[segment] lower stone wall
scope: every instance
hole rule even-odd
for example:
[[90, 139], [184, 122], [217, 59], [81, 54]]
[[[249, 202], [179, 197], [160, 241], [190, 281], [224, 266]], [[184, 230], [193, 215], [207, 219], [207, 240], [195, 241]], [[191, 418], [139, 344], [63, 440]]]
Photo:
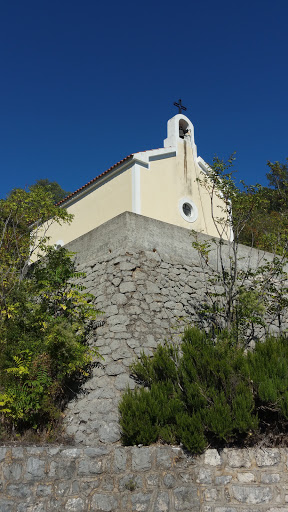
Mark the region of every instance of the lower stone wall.
[[124, 447], [112, 445], [99, 447], [0, 447], [0, 474], [1, 478], [0, 499], [0, 512], [47, 512], [60, 511], [83, 512], [175, 512], [179, 511], [200, 512], [288, 512], [288, 449], [247, 449], [243, 450], [225, 449], [219, 453], [215, 449], [208, 450], [201, 457], [187, 457], [179, 447], [162, 446], [142, 447]]

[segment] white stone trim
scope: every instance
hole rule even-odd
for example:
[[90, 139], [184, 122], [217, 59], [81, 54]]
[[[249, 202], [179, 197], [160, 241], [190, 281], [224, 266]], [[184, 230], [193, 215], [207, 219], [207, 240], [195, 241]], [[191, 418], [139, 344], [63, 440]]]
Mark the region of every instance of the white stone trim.
[[[189, 198], [185, 197], [184, 197], [179, 200], [178, 205], [179, 211], [182, 218], [186, 221], [190, 223], [192, 223], [196, 221], [198, 217], [198, 209], [194, 202]], [[183, 206], [186, 202], [187, 203], [191, 206], [192, 211], [192, 215], [191, 216], [187, 216], [184, 212], [183, 210]]]
[[140, 166], [136, 163], [135, 163], [132, 168], [132, 212], [137, 214], [141, 214], [141, 185]]
[[167, 158], [171, 157], [176, 156], [177, 152], [176, 147], [168, 147], [166, 148], [162, 148], [136, 153], [133, 156], [133, 160], [134, 160], [142, 164], [146, 164], [145, 163], [149, 165], [150, 160], [155, 160], [163, 158]]
[[211, 168], [202, 158], [203, 157], [198, 156], [197, 158], [197, 162], [200, 168], [204, 173], [209, 175], [212, 169]]

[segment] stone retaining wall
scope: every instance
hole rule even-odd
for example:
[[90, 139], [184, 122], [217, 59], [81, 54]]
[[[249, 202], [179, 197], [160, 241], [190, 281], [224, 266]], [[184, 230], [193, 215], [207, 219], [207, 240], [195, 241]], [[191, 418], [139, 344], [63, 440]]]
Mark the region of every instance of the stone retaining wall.
[[139, 447], [123, 447], [110, 445], [105, 447], [88, 447], [84, 448], [66, 447], [0, 447], [0, 475], [1, 479], [0, 504], [0, 512], [51, 512], [55, 511], [88, 512], [176, 512], [180, 511], [201, 512], [288, 512], [288, 475], [287, 471], [288, 449], [252, 449], [244, 450], [226, 449], [219, 453], [215, 450], [208, 450], [200, 457], [187, 457], [181, 449], [167, 446]]
[[[125, 213], [81, 237], [68, 245], [68, 249], [75, 251], [78, 264], [78, 270], [86, 272], [85, 286], [95, 297], [95, 306], [106, 314], [99, 318], [99, 323], [91, 337], [90, 343], [99, 347], [100, 351], [104, 358], [93, 372], [92, 378], [85, 384], [81, 394], [71, 401], [67, 408], [65, 421], [69, 435], [73, 435], [77, 443], [93, 445], [92, 444], [117, 442], [120, 437], [117, 406], [122, 393], [128, 385], [132, 388], [136, 385], [129, 375], [129, 366], [140, 354], [142, 350], [149, 354], [166, 339], [180, 340], [179, 334], [186, 322], [191, 323], [197, 319], [197, 308], [203, 303], [208, 277], [207, 269], [201, 266], [198, 253], [192, 246], [192, 238], [189, 230], [130, 213]], [[239, 265], [255, 267], [263, 261], [264, 253], [242, 246], [239, 250]], [[215, 251], [210, 258], [210, 264], [218, 265], [217, 255]], [[288, 327], [283, 321], [283, 328]], [[271, 327], [278, 329], [276, 324]]]

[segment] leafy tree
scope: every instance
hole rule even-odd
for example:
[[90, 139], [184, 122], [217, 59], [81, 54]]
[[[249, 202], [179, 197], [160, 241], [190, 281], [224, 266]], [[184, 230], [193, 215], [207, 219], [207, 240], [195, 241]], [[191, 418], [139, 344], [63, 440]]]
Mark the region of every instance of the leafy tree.
[[37, 252], [45, 250], [48, 240], [46, 235], [50, 225], [54, 222], [61, 223], [66, 222], [70, 222], [72, 218], [65, 209], [61, 209], [54, 205], [52, 195], [46, 192], [42, 186], [35, 186], [30, 190], [16, 189], [11, 192], [7, 198], [0, 200], [0, 315], [0, 319], [9, 314], [8, 304], [7, 300], [11, 291], [16, 286], [22, 281], [27, 272], [30, 263]]
[[[212, 239], [208, 239], [193, 231], [193, 246], [198, 252], [203, 269], [203, 275], [207, 277], [204, 303], [198, 307], [199, 325], [216, 333], [223, 331], [229, 332], [234, 342], [247, 345], [251, 342], [266, 336], [273, 323], [281, 330], [283, 315], [288, 305], [287, 284], [285, 268], [286, 260], [286, 236], [285, 231], [266, 232], [258, 233], [258, 244], [272, 251], [270, 255], [259, 252], [253, 263], [252, 252], [244, 257], [240, 254], [244, 231], [246, 237], [250, 235], [250, 246], [253, 247], [253, 232], [249, 229], [258, 221], [260, 208], [264, 219], [269, 213], [269, 202], [261, 186], [244, 186], [244, 191], [236, 185], [232, 169], [234, 157], [226, 163], [216, 157], [208, 173], [199, 180], [210, 196], [211, 215], [219, 237]], [[233, 231], [233, 238], [229, 235]]]
[[[269, 183], [269, 187], [260, 187], [256, 192], [258, 201], [252, 217], [248, 219], [241, 233], [240, 238], [241, 243], [248, 245], [252, 244], [258, 248], [274, 252], [278, 252], [284, 248], [286, 250], [288, 235], [288, 209], [287, 205], [288, 197], [288, 165], [277, 161], [274, 163], [268, 161], [269, 172], [266, 175]], [[248, 196], [248, 202], [251, 198], [251, 190], [246, 190], [241, 193]]]
[[54, 202], [56, 204], [66, 197], [71, 193], [66, 191], [55, 181], [53, 182], [47, 179], [38, 179], [35, 184], [30, 187], [30, 190], [33, 190], [34, 187], [41, 187], [47, 192], [51, 195]]
[[[96, 314], [89, 295], [85, 294], [74, 282], [79, 276], [75, 270], [75, 266], [69, 254], [63, 247], [58, 250], [48, 246], [46, 231], [52, 222], [70, 222], [71, 216], [64, 210], [54, 206], [52, 196], [41, 187], [37, 186], [28, 191], [16, 189], [6, 199], [0, 202], [0, 287], [0, 412], [4, 426], [19, 430], [31, 427], [40, 428], [55, 421], [59, 416], [68, 381], [72, 376], [85, 375], [87, 365], [98, 352], [91, 351], [85, 342], [85, 333]], [[31, 264], [31, 259], [38, 252], [38, 260]]]

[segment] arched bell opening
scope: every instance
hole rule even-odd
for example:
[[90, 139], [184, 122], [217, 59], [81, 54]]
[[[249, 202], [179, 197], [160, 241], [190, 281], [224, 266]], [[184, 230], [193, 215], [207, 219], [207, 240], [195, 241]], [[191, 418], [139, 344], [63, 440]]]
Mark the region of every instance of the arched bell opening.
[[188, 122], [183, 119], [180, 119], [179, 122], [179, 138], [180, 138], [184, 139], [185, 135], [188, 131]]

